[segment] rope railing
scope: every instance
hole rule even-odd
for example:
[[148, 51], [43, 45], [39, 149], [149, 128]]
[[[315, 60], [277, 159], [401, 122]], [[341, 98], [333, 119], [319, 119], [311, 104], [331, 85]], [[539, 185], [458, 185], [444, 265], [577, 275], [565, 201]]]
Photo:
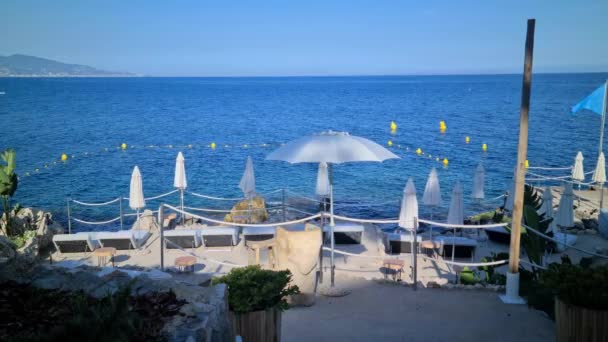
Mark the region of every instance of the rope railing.
[[502, 265], [508, 263], [508, 260], [501, 260], [489, 262], [468, 263], [451, 261], [443, 259], [436, 259], [422, 255], [418, 255], [424, 260], [426, 260], [434, 262], [440, 262], [445, 264], [454, 266], [471, 267], [491, 266], [495, 266]]
[[201, 260], [207, 261], [211, 262], [215, 264], [231, 267], [244, 267], [248, 265], [246, 265], [237, 264], [233, 263], [223, 262], [212, 258], [201, 256], [196, 253], [188, 251], [184, 249], [180, 246], [169, 240], [165, 239], [164, 240], [164, 241], [167, 245], [167, 243], [175, 248], [176, 248], [183, 252]]
[[582, 253], [594, 256], [601, 258], [608, 259], [608, 256], [596, 253], [579, 248], [573, 245], [568, 244], [565, 242], [558, 239], [556, 239], [545, 234], [540, 232], [537, 230], [526, 225], [522, 224], [522, 226], [531, 231], [535, 234], [546, 239], [559, 244], [566, 246], [567, 248], [571, 248], [578, 251], [582, 252]]
[[547, 170], [571, 170], [572, 168], [572, 166], [564, 167], [535, 167], [531, 166], [527, 168], [530, 169]]
[[207, 195], [202, 194], [190, 191], [186, 191], [186, 193], [192, 195], [196, 197], [214, 200], [225, 201], [240, 201], [246, 198], [243, 197], [233, 198], [218, 197]]
[[[434, 226], [448, 228], [478, 229], [504, 227], [509, 225], [509, 223], [502, 223], [479, 225], [451, 224], [428, 220], [418, 218], [418, 222], [428, 224]], [[398, 223], [400, 219], [365, 219], [353, 218], [334, 214], [335, 219], [353, 222], [368, 223], [391, 224]], [[329, 212], [320, 214], [326, 217], [330, 217]]]
[[72, 217], [71, 219], [75, 221], [83, 224], [94, 225], [99, 225], [108, 224], [117, 221], [121, 219], [121, 217], [120, 216], [113, 219], [106, 221], [87, 221]]
[[[159, 195], [151, 197], [145, 198], [146, 201], [153, 200], [165, 197], [170, 195], [179, 191], [180, 190], [176, 189], [166, 193]], [[128, 198], [123, 198], [126, 200], [128, 200]]]
[[218, 220], [203, 216], [188, 212], [167, 204], [163, 204], [163, 206], [176, 212], [184, 215], [188, 215], [195, 218], [208, 222], [214, 223], [222, 225], [227, 225], [249, 227], [260, 227], [277, 226], [290, 225], [304, 222], [312, 220], [321, 217], [321, 214], [317, 214], [307, 217], [295, 220], [284, 222], [273, 223], [255, 224], [235, 223], [226, 221]]
[[103, 206], [115, 203], [121, 200], [121, 197], [119, 197], [112, 200], [106, 202], [96, 203], [86, 202], [80, 201], [73, 199], [69, 199], [69, 201], [73, 202], [80, 205], [87, 206]]

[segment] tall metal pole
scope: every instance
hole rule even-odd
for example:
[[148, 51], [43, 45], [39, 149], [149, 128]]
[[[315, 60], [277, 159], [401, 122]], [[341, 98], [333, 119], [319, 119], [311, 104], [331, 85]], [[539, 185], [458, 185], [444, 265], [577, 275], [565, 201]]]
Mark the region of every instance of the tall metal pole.
[[122, 231], [123, 229], [123, 209], [122, 205], [123, 199], [122, 197], [119, 197], [119, 205], [120, 223], [120, 227]]
[[164, 229], [163, 225], [164, 215], [164, 205], [165, 204], [161, 203], [159, 210], [160, 233], [160, 263], [161, 271], [164, 271]]
[[[602, 112], [601, 121], [600, 133], [599, 150], [598, 157], [603, 151], [603, 139], [605, 127], [606, 114], [607, 110], [608, 94], [608, 80], [606, 80], [605, 87]], [[603, 207], [604, 194], [604, 189], [603, 184], [600, 184], [600, 212]]]
[[71, 234], [71, 212], [70, 203], [71, 199], [69, 197], [67, 200], [67, 205], [68, 223], [68, 233]]
[[520, 116], [520, 126], [514, 197], [512, 224], [510, 244], [509, 265], [509, 269], [507, 273], [507, 278], [506, 295], [502, 298], [505, 303], [522, 303], [523, 301], [519, 296], [519, 276], [518, 272], [520, 252], [521, 224], [523, 213], [523, 200], [525, 180], [525, 161], [527, 157], [529, 109], [530, 105], [532, 73], [535, 24], [535, 19], [529, 19], [527, 23], [527, 31], [525, 47], [525, 57]]
[[419, 217], [414, 217], [413, 239], [412, 250], [412, 269], [413, 289], [417, 291], [417, 246], [418, 248], [417, 240], [418, 218]]
[[[182, 188], [180, 188], [180, 208], [183, 213], [184, 210], [184, 189]], [[185, 217], [182, 213], [181, 218], [181, 222], [183, 226], [185, 223]]]
[[335, 225], [334, 216], [334, 206], [333, 183], [333, 168], [332, 163], [328, 165], [330, 184], [330, 230], [331, 252], [330, 258], [331, 278], [331, 287], [334, 287], [335, 283], [335, 275], [334, 252], [334, 229]]

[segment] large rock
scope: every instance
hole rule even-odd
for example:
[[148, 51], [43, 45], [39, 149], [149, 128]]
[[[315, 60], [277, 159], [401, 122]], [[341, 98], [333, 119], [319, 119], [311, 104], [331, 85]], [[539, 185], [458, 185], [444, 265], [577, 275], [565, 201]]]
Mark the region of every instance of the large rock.
[[159, 226], [157, 222], [156, 218], [154, 214], [150, 209], [146, 209], [140, 216], [134, 224], [133, 229], [147, 230], [150, 231], [159, 231]]
[[293, 276], [293, 283], [298, 286], [301, 293], [290, 298], [290, 304], [297, 305], [310, 306], [314, 304], [315, 300], [315, 296], [314, 292], [317, 279], [315, 269], [316, 271], [320, 250], [322, 243], [322, 233], [320, 228], [313, 225], [307, 224], [304, 231], [290, 231], [281, 227], [277, 228], [276, 234], [277, 256], [277, 269], [282, 270], [286, 269], [290, 270]]
[[262, 223], [268, 220], [268, 213], [265, 206], [265, 199], [259, 196], [257, 196], [250, 199], [246, 199], [235, 204], [230, 213], [225, 216], [224, 221], [238, 223], [250, 223], [254, 224], [258, 223]]

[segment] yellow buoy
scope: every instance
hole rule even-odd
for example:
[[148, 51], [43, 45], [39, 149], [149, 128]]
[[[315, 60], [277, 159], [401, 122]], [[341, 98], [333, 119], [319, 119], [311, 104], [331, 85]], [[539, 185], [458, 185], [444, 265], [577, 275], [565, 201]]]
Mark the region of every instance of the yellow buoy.
[[417, 148], [416, 153], [416, 154], [420, 155], [424, 152], [420, 149], [422, 148]]
[[61, 155], [61, 161], [65, 161], [63, 162], [67, 161], [68, 157], [65, 153]]
[[525, 168], [529, 168], [529, 161], [527, 160], [525, 160], [525, 165], [524, 163]]
[[486, 143], [483, 143], [482, 146], [482, 151], [485, 152], [486, 152], [488, 148]]
[[389, 147], [393, 145], [393, 143], [390, 139], [387, 143], [387, 144]]
[[465, 143], [468, 143], [466, 144], [470, 143], [470, 138], [471, 137], [467, 136], [465, 138]]
[[442, 162], [444, 166], [448, 166], [449, 162], [447, 158], [444, 158]]
[[395, 121], [391, 121], [390, 126], [390, 130], [392, 131], [396, 131], [397, 129], [397, 123], [396, 125]]
[[122, 150], [126, 150], [127, 148], [127, 144], [126, 143], [122, 143], [121, 146]]
[[215, 150], [216, 148], [216, 143], [214, 142], [213, 141], [210, 145], [211, 149]]

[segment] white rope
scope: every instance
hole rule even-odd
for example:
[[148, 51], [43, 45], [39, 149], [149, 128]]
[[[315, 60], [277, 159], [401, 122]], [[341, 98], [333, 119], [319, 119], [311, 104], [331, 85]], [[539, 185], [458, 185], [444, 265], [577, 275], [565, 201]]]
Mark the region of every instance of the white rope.
[[322, 201], [318, 199], [314, 199], [310, 197], [304, 196], [300, 194], [295, 192], [288, 189], [287, 188], [286, 192], [290, 193], [296, 197], [302, 198], [312, 202], [318, 203], [322, 202]]
[[119, 201], [122, 199], [119, 197], [117, 198], [107, 202], [99, 203], [94, 203], [82, 202], [77, 200], [71, 199], [69, 200], [71, 201], [78, 204], [86, 206], [103, 206], [108, 205]]
[[120, 215], [119, 217], [107, 221], [99, 222], [94, 222], [82, 220], [72, 217], [71, 219], [77, 222], [85, 224], [94, 225], [101, 225], [111, 223], [121, 219]]
[[525, 228], [546, 239], [565, 246], [572, 249], [577, 250], [586, 254], [602, 258], [608, 259], [608, 256], [599, 254], [582, 249], [566, 243], [557, 239], [548, 236], [526, 225], [522, 224]]
[[495, 266], [504, 264], [508, 263], [508, 260], [502, 260], [490, 262], [471, 263], [455, 262], [450, 261], [442, 259], [436, 259], [428, 257], [423, 255], [419, 255], [422, 259], [429, 260], [427, 261], [441, 262], [445, 264], [458, 266], [469, 267], [490, 266]]
[[287, 209], [290, 210], [310, 216], [315, 215], [314, 213], [307, 212], [293, 207], [291, 206], [286, 206]]
[[192, 210], [197, 211], [212, 212], [223, 213], [240, 212], [244, 212], [259, 211], [275, 209], [275, 208], [256, 208], [241, 210], [227, 210], [221, 209], [201, 208], [197, 208], [184, 206], [184, 209]]
[[541, 178], [552, 180], [565, 179], [571, 178], [571, 175], [559, 176], [553, 176], [551, 177], [534, 173], [532, 172], [528, 172], [527, 175], [531, 175], [536, 177]]
[[[397, 223], [400, 221], [397, 219], [366, 219], [352, 218], [344, 216], [336, 215], [334, 213], [334, 218], [340, 220], [353, 222], [368, 223], [373, 223], [388, 224]], [[325, 216], [326, 218], [332, 216], [328, 213], [322, 213], [321, 215]]]
[[[450, 224], [427, 220], [423, 219], [419, 219], [418, 222], [423, 223], [429, 224], [435, 226], [449, 228], [479, 229], [500, 227], [504, 227], [510, 224], [508, 223], [501, 223], [481, 225], [468, 225]], [[354, 222], [369, 223], [392, 224], [400, 222], [398, 219], [362, 219], [346, 217], [347, 216], [334, 215], [335, 219]], [[328, 213], [322, 213], [323, 216], [329, 217], [332, 216]]]
[[157, 196], [146, 198], [144, 199], [147, 200], [153, 200], [167, 196], [179, 191], [178, 189], [171, 191], [164, 194], [159, 195]]
[[242, 265], [238, 264], [228, 263], [220, 261], [210, 258], [201, 256], [193, 252], [190, 252], [185, 250], [180, 246], [165, 238], [164, 241], [177, 248], [183, 252], [190, 255], [202, 260], [209, 261], [213, 263], [225, 266], [232, 267], [244, 267], [248, 265]]
[[[123, 216], [129, 217], [130, 216], [136, 216], [139, 214], [135, 213], [131, 213], [127, 214], [123, 214]], [[153, 213], [158, 213], [158, 210], [154, 210], [156, 211], [150, 211]], [[141, 212], [140, 215], [142, 214]]]
[[572, 166], [567, 166], [569, 167], [528, 167], [528, 169], [532, 169], [547, 170], [571, 170], [572, 168]]
[[319, 218], [322, 214], [318, 214], [300, 219], [286, 222], [272, 223], [254, 224], [250, 224], [238, 223], [217, 220], [187, 212], [180, 209], [164, 203], [164, 206], [176, 212], [196, 218], [203, 220], [203, 221], [215, 223], [222, 225], [238, 226], [249, 227], [258, 227], [279, 226], [295, 224]]
[[[338, 250], [339, 249], [334, 249], [334, 253], [341, 254], [356, 257], [362, 258], [379, 259], [384, 259], [387, 257], [385, 256], [375, 256], [356, 254], [344, 251]], [[322, 247], [323, 250], [327, 251], [331, 251], [331, 248], [326, 247]]]
[[201, 194], [189, 191], [186, 192], [196, 197], [204, 198], [213, 200], [228, 201], [239, 201], [245, 199], [241, 197], [239, 198], [229, 198], [217, 197]]
[[497, 200], [507, 196], [506, 194], [501, 194], [503, 195], [500, 195], [496, 197], [489, 199], [485, 199], [481, 201], [483, 202], [489, 202]]

